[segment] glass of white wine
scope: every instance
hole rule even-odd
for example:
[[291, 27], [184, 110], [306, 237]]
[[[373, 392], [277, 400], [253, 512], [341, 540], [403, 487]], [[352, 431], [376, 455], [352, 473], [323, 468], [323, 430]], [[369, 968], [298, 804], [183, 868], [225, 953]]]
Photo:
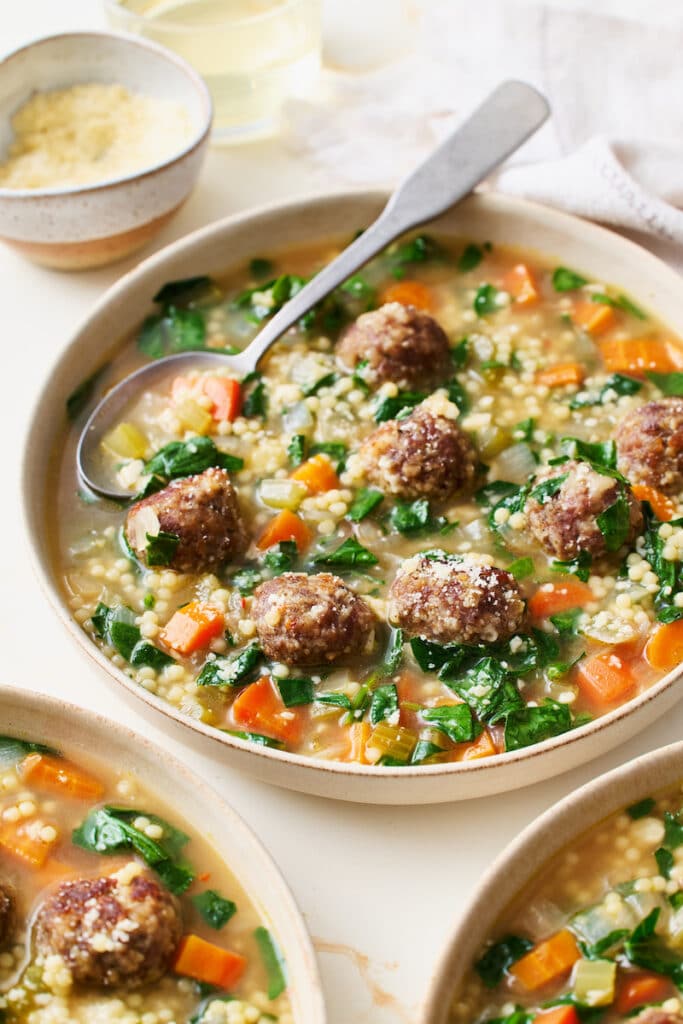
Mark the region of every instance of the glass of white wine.
[[282, 103], [287, 97], [304, 95], [314, 84], [320, 69], [321, 35], [321, 0], [103, 0], [112, 28], [142, 35], [177, 52], [198, 70], [209, 86], [214, 102], [214, 138], [218, 141], [235, 141], [269, 134], [276, 129]]

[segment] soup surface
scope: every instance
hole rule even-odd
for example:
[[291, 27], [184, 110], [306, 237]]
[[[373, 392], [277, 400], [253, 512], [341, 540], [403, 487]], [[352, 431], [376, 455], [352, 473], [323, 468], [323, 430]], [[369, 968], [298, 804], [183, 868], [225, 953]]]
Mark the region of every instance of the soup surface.
[[114, 771], [95, 761], [69, 760], [63, 753], [23, 740], [0, 735], [0, 1023], [5, 1024], [265, 1024], [266, 1020], [292, 1024], [283, 957], [255, 906], [208, 841], [192, 833], [130, 774]]
[[598, 825], [550, 861], [498, 922], [494, 935], [461, 986], [448, 1019], [453, 1024], [494, 1021], [498, 1024], [579, 1024], [586, 1021], [610, 1023], [631, 1018], [643, 1024], [677, 1024], [683, 1017], [680, 992], [683, 980], [683, 802], [680, 785], [656, 798], [646, 798]]
[[90, 399], [146, 360], [186, 349], [238, 349], [338, 249], [323, 246], [255, 260], [219, 283], [204, 277], [167, 284], [155, 298], [157, 308], [94, 383], [88, 381], [68, 402], [73, 424], [60, 445], [55, 554], [68, 600], [78, 622], [118, 667], [151, 692], [198, 720], [254, 742], [324, 759], [393, 766], [468, 760], [522, 748], [568, 731], [630, 700], [678, 663], [682, 642], [683, 346], [653, 316], [615, 288], [526, 252], [417, 236], [395, 245], [331, 296], [271, 351], [258, 372], [239, 382], [228, 373], [186, 372], [139, 396], [102, 441], [103, 466], [132, 496], [128, 505], [99, 500], [77, 486], [74, 452]]

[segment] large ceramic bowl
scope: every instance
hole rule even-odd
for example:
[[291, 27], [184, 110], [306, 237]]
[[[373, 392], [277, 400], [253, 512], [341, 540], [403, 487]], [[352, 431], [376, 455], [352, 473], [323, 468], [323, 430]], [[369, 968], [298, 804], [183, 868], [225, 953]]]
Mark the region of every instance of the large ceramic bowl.
[[[101, 299], [54, 366], [38, 400], [26, 447], [24, 498], [28, 529], [42, 583], [71, 636], [108, 675], [148, 705], [191, 730], [216, 754], [265, 781], [319, 795], [371, 803], [425, 803], [477, 797], [530, 784], [572, 768], [616, 746], [620, 746], [672, 706], [681, 694], [673, 683], [681, 673], [675, 670], [629, 703], [572, 732], [525, 749], [477, 761], [396, 768], [334, 763], [251, 745], [187, 717], [128, 678], [101, 653], [72, 618], [52, 565], [45, 527], [50, 510], [49, 475], [55, 440], [65, 424], [65, 397], [115, 351], [121, 339], [151, 311], [151, 298], [165, 281], [202, 273], [215, 274], [247, 262], [250, 257], [295, 244], [347, 236], [350, 227], [370, 223], [387, 197], [376, 193], [348, 193], [273, 206], [218, 222], [168, 247], [125, 276]], [[475, 195], [428, 228], [444, 234], [487, 239], [537, 250], [618, 286], [657, 312], [678, 333], [683, 335], [683, 298], [679, 276], [641, 248], [601, 228], [541, 206], [500, 196]]]
[[254, 902], [256, 908], [270, 925], [286, 957], [292, 1013], [297, 1024], [325, 1024], [326, 1016], [316, 961], [308, 933], [290, 890], [266, 851], [235, 811], [201, 780], [172, 757], [142, 737], [104, 717], [52, 698], [0, 685], [0, 720], [2, 733], [96, 756], [106, 755], [107, 762], [126, 766], [152, 794], [158, 793], [167, 804], [172, 793], [172, 808], [218, 850], [221, 858]]
[[506, 907], [548, 862], [561, 850], [613, 813], [683, 779], [683, 743], [676, 743], [640, 757], [598, 778], [558, 803], [529, 826], [501, 854], [487, 872], [473, 896], [468, 909], [455, 928], [433, 979], [418, 1019], [419, 1024], [447, 1024], [449, 1009], [459, 986]]
[[192, 133], [168, 158], [126, 176], [79, 187], [23, 190], [0, 188], [0, 238], [34, 261], [54, 268], [74, 270], [103, 265], [122, 258], [146, 244], [167, 223], [188, 196], [198, 176], [206, 152], [212, 116], [211, 99], [203, 79], [185, 61], [154, 43], [114, 33], [86, 32], [50, 36], [20, 48], [0, 62], [0, 160], [4, 159], [12, 137], [11, 118], [36, 90], [62, 89], [79, 83], [119, 83], [132, 92], [174, 101], [186, 108]]

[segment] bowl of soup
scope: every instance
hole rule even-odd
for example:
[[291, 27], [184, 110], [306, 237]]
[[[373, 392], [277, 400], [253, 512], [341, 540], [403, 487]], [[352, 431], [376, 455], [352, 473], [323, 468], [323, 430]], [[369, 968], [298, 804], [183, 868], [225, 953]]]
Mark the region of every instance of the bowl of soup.
[[315, 959], [306, 930], [289, 890], [263, 848], [232, 809], [184, 767], [140, 737], [100, 716], [45, 697], [4, 687], [0, 691], [0, 1018], [7, 1024], [91, 1024], [96, 1021], [126, 1024], [193, 1020], [205, 1024], [325, 1021]]
[[110, 385], [149, 360], [186, 350], [239, 351], [296, 290], [378, 214], [385, 197], [354, 193], [287, 204], [213, 224], [147, 261], [106, 294], [53, 368], [28, 436], [24, 481], [28, 526], [44, 583], [71, 635], [119, 684], [261, 778], [324, 795], [366, 801], [434, 801], [482, 795], [548, 777], [625, 740], [673, 704], [682, 628], [683, 398], [683, 319], [677, 275], [644, 251], [595, 226], [535, 205], [492, 195], [472, 197], [441, 219], [395, 243], [303, 319], [247, 378], [189, 367], [135, 398], [112, 423], [98, 450], [101, 471], [129, 496], [123, 502], [105, 502], [79, 486], [74, 451], [89, 410]]
[[681, 1019], [680, 985], [683, 962], [680, 909], [683, 904], [683, 744], [677, 743], [643, 756], [586, 785], [554, 806], [521, 834], [496, 860], [474, 895], [470, 908], [456, 927], [433, 982], [420, 1017], [421, 1024], [454, 1024], [504, 1020], [512, 1024], [573, 1024], [587, 1020], [604, 1020], [606, 1024], [631, 1019], [643, 1024], [663, 1024]]

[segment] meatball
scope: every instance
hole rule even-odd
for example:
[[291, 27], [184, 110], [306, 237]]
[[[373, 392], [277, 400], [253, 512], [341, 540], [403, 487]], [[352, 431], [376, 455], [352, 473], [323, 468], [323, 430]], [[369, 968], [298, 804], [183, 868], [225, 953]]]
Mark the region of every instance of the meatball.
[[408, 636], [419, 636], [438, 643], [492, 643], [510, 638], [519, 628], [525, 616], [525, 603], [515, 579], [507, 571], [481, 562], [471, 556], [431, 555], [419, 554], [405, 561], [400, 568], [389, 590], [388, 613], [389, 622], [403, 629]]
[[125, 524], [125, 535], [136, 556], [150, 568], [155, 564], [148, 554], [148, 536], [161, 532], [173, 534], [178, 537], [177, 547], [163, 561], [163, 566], [181, 572], [203, 572], [214, 571], [243, 552], [249, 543], [239, 509], [236, 495], [228, 474], [224, 469], [210, 468], [200, 474], [176, 480], [160, 491], [134, 504], [128, 512]]
[[58, 955], [64, 960], [77, 984], [109, 988], [123, 986], [130, 989], [156, 982], [167, 972], [182, 933], [182, 923], [177, 902], [155, 879], [132, 861], [118, 872], [108, 876], [64, 882], [40, 907], [35, 922], [35, 940], [37, 952], [43, 956]]
[[395, 382], [399, 387], [416, 389], [425, 388], [430, 390], [451, 376], [453, 371], [448, 339], [440, 325], [431, 317], [412, 306], [391, 302], [373, 311], [362, 314], [345, 331], [336, 348], [337, 358], [344, 368], [352, 372], [359, 362], [368, 362], [362, 374], [369, 385], [376, 387], [385, 382]]
[[478, 457], [471, 442], [454, 420], [435, 414], [423, 406], [419, 406], [406, 418], [384, 422], [364, 441], [359, 450], [360, 461], [368, 478], [385, 492], [402, 498], [411, 499], [423, 497], [440, 501], [466, 489], [474, 479]]
[[683, 1016], [677, 1012], [667, 1012], [660, 1006], [651, 1006], [643, 1009], [636, 1015], [631, 1018], [634, 1024], [683, 1024]]
[[616, 438], [619, 470], [634, 484], [643, 484], [654, 487], [667, 494], [676, 494], [683, 491], [683, 398], [671, 397], [647, 403], [624, 417], [617, 429]]
[[0, 951], [12, 941], [15, 924], [15, 903], [14, 892], [9, 883], [0, 880]]
[[[627, 484], [596, 471], [588, 463], [571, 460], [548, 468], [538, 474], [534, 488], [526, 504], [526, 513], [529, 530], [547, 552], [559, 560], [571, 560], [584, 551], [594, 556], [601, 556], [612, 549], [599, 527], [597, 518], [616, 502], [622, 493], [628, 504], [629, 524], [623, 543], [631, 542], [639, 533], [643, 525], [642, 509]], [[534, 492], [539, 485], [557, 478], [564, 478], [556, 490], [547, 490], [544, 496], [533, 497]]]
[[346, 655], [357, 655], [373, 647], [376, 619], [369, 606], [337, 577], [328, 573], [309, 575], [301, 573], [285, 573], [260, 585], [255, 591], [252, 612], [261, 646], [267, 657], [286, 664], [305, 665], [319, 665], [334, 661]]

